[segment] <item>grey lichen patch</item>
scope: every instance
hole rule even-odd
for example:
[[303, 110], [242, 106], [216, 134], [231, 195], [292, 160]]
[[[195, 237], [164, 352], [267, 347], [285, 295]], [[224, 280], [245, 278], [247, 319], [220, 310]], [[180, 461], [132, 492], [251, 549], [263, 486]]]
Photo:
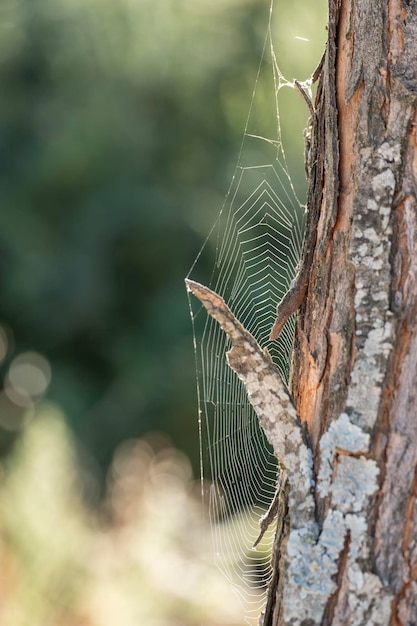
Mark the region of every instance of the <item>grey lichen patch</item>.
[[391, 275], [390, 256], [390, 221], [398, 168], [401, 162], [401, 144], [394, 142], [385, 142], [375, 149], [368, 146], [359, 153], [361, 157], [358, 202], [354, 215], [351, 245], [351, 256], [355, 265], [355, 310], [357, 347], [358, 351], [351, 377], [347, 409], [353, 421], [368, 431], [372, 428], [375, 422], [381, 396], [381, 386], [386, 370], [386, 360], [391, 350], [393, 331], [389, 309], [389, 299]]
[[361, 350], [356, 359], [351, 375], [351, 383], [346, 404], [352, 422], [369, 432], [374, 426], [381, 396], [381, 386], [384, 379], [386, 367], [386, 361], [392, 348], [392, 324], [390, 320], [391, 315], [387, 315], [387, 320], [373, 319], [373, 328], [362, 327], [358, 329], [358, 333], [367, 334]]
[[329, 598], [335, 590], [339, 559], [349, 532], [347, 574], [349, 589], [348, 599], [351, 618], [349, 622], [352, 626], [364, 626], [364, 624], [387, 624], [391, 597], [384, 587], [379, 577], [372, 573], [362, 571], [358, 560], [367, 557], [366, 535], [367, 531], [367, 522], [364, 514], [355, 513], [343, 514], [340, 510], [330, 509], [324, 521], [322, 530], [317, 539], [315, 527], [293, 530], [290, 534], [287, 546], [288, 563], [284, 596], [284, 623], [300, 626], [304, 623], [321, 624], [324, 612]]
[[[284, 615], [286, 624], [301, 625], [308, 620], [313, 624], [321, 624], [324, 611], [329, 598], [336, 588], [335, 578], [337, 573], [340, 554], [345, 545], [347, 533], [350, 533], [348, 556], [349, 560], [348, 571], [349, 586], [354, 594], [361, 594], [360, 584], [367, 575], [363, 574], [355, 562], [359, 555], [364, 556], [364, 538], [367, 528], [365, 516], [357, 514], [346, 514], [334, 509], [330, 509], [324, 521], [322, 531], [317, 539], [314, 528], [295, 530], [290, 533], [287, 547], [288, 565], [284, 599]], [[376, 575], [373, 582], [379, 589], [383, 586]], [[367, 622], [358, 621], [353, 623], [362, 625]], [[358, 596], [357, 602], [362, 603]]]
[[330, 488], [334, 465], [334, 460], [337, 450], [342, 450], [348, 453], [352, 453], [367, 452], [369, 444], [369, 434], [365, 433], [361, 428], [353, 424], [346, 413], [342, 413], [337, 420], [333, 421], [328, 430], [322, 437], [320, 441], [320, 470], [318, 478], [318, 493], [323, 497], [328, 495]]
[[321, 440], [321, 449], [325, 444], [325, 442], [335, 448], [341, 448], [346, 451], [354, 453], [367, 451], [369, 443], [369, 435], [365, 433], [358, 427], [353, 424], [346, 413], [341, 413], [338, 419], [334, 420], [331, 424], [327, 432], [323, 436]]
[[395, 178], [393, 173], [391, 169], [385, 169], [380, 173], [374, 176], [372, 180], [372, 188], [376, 202], [381, 202], [381, 200], [386, 200], [395, 189]]
[[368, 497], [376, 492], [378, 487], [377, 480], [379, 470], [374, 460], [361, 457], [342, 456], [338, 458], [337, 468], [337, 472], [330, 488], [330, 492], [332, 496], [332, 505], [339, 511], [345, 513], [362, 511], [368, 503]]
[[377, 479], [379, 471], [375, 461], [358, 454], [367, 452], [369, 444], [369, 434], [364, 432], [359, 426], [353, 424], [346, 413], [342, 413], [330, 426], [328, 431], [323, 435], [320, 441], [320, 468], [317, 491], [323, 497], [331, 494], [331, 505], [341, 513], [355, 513], [364, 510], [368, 502], [369, 496], [376, 492], [378, 486]]
[[349, 605], [350, 622], [351, 626], [362, 626], [366, 624], [368, 626], [388, 626], [391, 622], [391, 608], [392, 596], [383, 585], [379, 577], [373, 573], [367, 572], [363, 573], [357, 564], [354, 563], [348, 567], [349, 595], [348, 601]]
[[347, 514], [345, 517], [346, 525], [350, 532], [349, 557], [352, 559], [351, 564], [352, 576], [357, 569], [354, 562], [359, 556], [366, 559], [367, 554], [365, 554], [366, 550], [363, 540], [368, 527], [366, 519], [363, 515], [355, 514]]
[[[322, 497], [330, 496], [330, 505], [317, 546], [327, 547], [323, 554], [323, 568], [330, 580], [334, 582], [332, 572], [337, 566], [340, 554], [349, 532], [347, 573], [348, 585], [348, 603], [353, 609], [350, 613], [350, 623], [360, 625], [373, 623], [384, 615], [385, 608], [381, 611], [373, 606], [373, 599], [380, 596], [381, 603], [385, 605], [386, 593], [379, 578], [361, 568], [368, 555], [367, 534], [367, 514], [370, 498], [378, 489], [378, 478], [379, 470], [375, 461], [364, 456], [368, 453], [370, 436], [344, 411], [331, 425], [320, 441], [320, 469], [317, 490]], [[369, 584], [368, 595], [364, 595], [364, 581]], [[385, 618], [379, 623], [386, 624]], [[329, 564], [325, 558], [331, 559]]]
[[[346, 595], [350, 625], [384, 625], [389, 623], [391, 596], [378, 576], [366, 569], [370, 552], [367, 523], [373, 495], [378, 491], [379, 468], [375, 460], [369, 457], [369, 434], [375, 425], [379, 410], [387, 363], [393, 345], [394, 329], [389, 297], [391, 281], [391, 220], [393, 200], [401, 157], [401, 144], [385, 142], [377, 148], [368, 147], [360, 151], [361, 162], [358, 177], [358, 189], [352, 226], [350, 258], [355, 269], [355, 294], [354, 298], [356, 333], [356, 352], [344, 412], [332, 423], [320, 441], [320, 466], [316, 492], [330, 505], [323, 528], [323, 532], [328, 520], [340, 516], [330, 537], [339, 552], [335, 558], [337, 564], [342, 544], [346, 541], [348, 546], [346, 573], [348, 588]], [[317, 545], [324, 543], [321, 534]]]
[[398, 166], [401, 162], [401, 144], [399, 143], [383, 142], [376, 152], [380, 160], [377, 164], [377, 168], [382, 169], [387, 163], [394, 164]]
[[[292, 530], [288, 540], [288, 566], [284, 600], [285, 623], [299, 625], [309, 619], [315, 624], [320, 624], [329, 598], [336, 588], [335, 576], [338, 570], [339, 559], [349, 532], [349, 547], [348, 556], [349, 562], [348, 577], [351, 594], [360, 592], [356, 584], [365, 577], [356, 562], [357, 559], [366, 557], [366, 542], [367, 525], [365, 512], [369, 497], [376, 491], [378, 471], [376, 463], [360, 454], [368, 451], [370, 435], [353, 423], [346, 413], [342, 413], [331, 425], [320, 441], [321, 467], [318, 482], [318, 490], [321, 495], [332, 494], [332, 505], [327, 514], [320, 535], [315, 537], [315, 528]], [[365, 622], [356, 621], [351, 623], [363, 624]], [[381, 585], [380, 581], [376, 579], [375, 584]]]
[[[300, 597], [304, 599], [310, 594], [328, 596], [335, 589], [335, 584], [331, 577], [337, 572], [337, 558], [343, 547], [346, 527], [343, 515], [331, 510], [324, 523], [322, 531], [318, 540], [316, 527], [297, 529], [290, 533], [287, 549], [289, 561], [288, 576], [290, 584], [300, 588]], [[291, 608], [287, 610], [288, 614]]]

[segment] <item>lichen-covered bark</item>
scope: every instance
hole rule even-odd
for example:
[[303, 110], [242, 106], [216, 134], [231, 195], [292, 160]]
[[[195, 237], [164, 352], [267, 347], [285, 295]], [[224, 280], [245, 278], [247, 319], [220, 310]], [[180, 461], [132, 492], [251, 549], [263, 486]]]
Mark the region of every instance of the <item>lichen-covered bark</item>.
[[[276, 541], [275, 569], [263, 626], [380, 626], [417, 624], [417, 156], [417, 3], [404, 0], [329, 0], [329, 38], [316, 100], [317, 156], [308, 198], [313, 217], [306, 222], [318, 230], [306, 248], [309, 268], [307, 290], [298, 320], [291, 389], [296, 407], [267, 354], [235, 318], [222, 299], [197, 283], [186, 283], [228, 335], [233, 345], [227, 360], [246, 386], [249, 398], [276, 453], [288, 472], [288, 520], [284, 520], [286, 507], [281, 503], [279, 534], [285, 533], [285, 541]], [[298, 415], [308, 426], [311, 449], [305, 441]]]
[[[417, 301], [417, 149], [416, 132], [417, 62], [417, 7], [415, 3], [375, 0], [330, 2], [329, 62], [325, 68], [323, 114], [326, 170], [320, 222], [308, 293], [298, 325], [298, 350], [294, 364], [293, 389], [299, 414], [309, 424], [318, 476], [316, 498], [319, 523], [324, 529], [329, 518], [341, 513], [345, 522], [338, 528], [348, 542], [337, 557], [337, 588], [328, 602], [320, 623], [358, 625], [417, 624]], [[335, 129], [339, 153], [339, 168], [334, 169]]]

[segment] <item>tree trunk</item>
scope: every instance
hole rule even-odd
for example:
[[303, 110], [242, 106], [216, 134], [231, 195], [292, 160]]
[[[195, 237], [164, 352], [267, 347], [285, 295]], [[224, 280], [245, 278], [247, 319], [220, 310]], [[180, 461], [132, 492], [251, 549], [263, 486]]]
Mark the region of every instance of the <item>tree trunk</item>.
[[278, 514], [273, 576], [262, 626], [299, 625], [401, 626], [417, 624], [417, 187], [417, 4], [402, 0], [329, 0], [328, 41], [315, 100], [314, 149], [309, 191], [306, 241], [295, 296], [281, 303], [272, 336], [276, 335], [291, 311], [290, 301], [299, 305], [304, 294], [297, 325], [291, 390], [296, 409], [269, 356], [235, 318], [221, 298], [203, 286], [187, 281], [188, 288], [199, 298], [228, 335], [233, 345], [227, 360], [245, 384], [249, 398], [281, 464], [280, 490], [274, 509]]
[[[317, 520], [320, 527], [334, 511], [348, 518], [345, 544], [337, 559], [336, 586], [328, 599], [320, 623], [360, 625], [417, 624], [417, 511], [416, 507], [417, 419], [417, 130], [416, 109], [417, 83], [417, 3], [375, 0], [329, 0], [329, 37], [317, 102], [319, 153], [324, 161], [320, 215], [308, 289], [298, 321], [297, 340], [293, 370], [292, 389], [299, 415], [308, 425], [318, 486], [315, 491]], [[371, 436], [366, 451], [351, 450], [336, 429], [343, 419]], [[371, 461], [378, 470], [375, 489], [360, 483]], [[364, 526], [358, 537], [350, 521]]]

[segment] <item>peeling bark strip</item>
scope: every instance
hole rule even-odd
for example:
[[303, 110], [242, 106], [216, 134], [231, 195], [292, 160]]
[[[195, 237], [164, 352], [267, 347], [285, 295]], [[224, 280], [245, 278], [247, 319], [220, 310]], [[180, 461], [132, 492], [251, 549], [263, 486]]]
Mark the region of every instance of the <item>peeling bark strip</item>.
[[301, 528], [314, 521], [314, 503], [312, 495], [313, 480], [311, 451], [305, 443], [300, 421], [288, 390], [272, 360], [268, 352], [261, 349], [258, 343], [234, 316], [221, 297], [206, 287], [196, 282], [186, 279], [187, 288], [199, 299], [212, 317], [217, 321], [232, 343], [232, 348], [227, 354], [228, 363], [245, 385], [249, 399], [258, 417], [265, 434], [282, 466], [287, 472], [290, 486], [289, 501], [289, 508], [291, 523], [294, 528]]

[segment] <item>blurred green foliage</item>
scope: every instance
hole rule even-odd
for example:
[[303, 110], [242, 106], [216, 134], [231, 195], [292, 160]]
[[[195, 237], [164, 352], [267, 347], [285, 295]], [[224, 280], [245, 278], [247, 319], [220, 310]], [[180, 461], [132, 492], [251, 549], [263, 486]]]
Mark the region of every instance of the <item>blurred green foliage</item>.
[[[221, 206], [237, 156], [260, 57], [269, 10], [269, 0], [18, 0], [2, 0], [0, 11], [0, 104], [1, 280], [0, 320], [13, 331], [15, 342], [3, 364], [3, 374], [14, 352], [30, 349], [43, 353], [51, 362], [52, 376], [49, 397], [63, 406], [78, 437], [103, 468], [109, 464], [117, 442], [153, 430], [164, 431], [197, 462], [196, 400], [191, 329], [183, 280]], [[297, 2], [276, 4], [278, 57], [286, 75], [306, 78], [318, 64], [324, 39], [324, 3]], [[300, 98], [281, 122], [288, 139], [289, 165], [297, 185], [303, 186], [302, 128], [308, 114]], [[0, 441], [4, 452], [12, 437], [5, 429]], [[298, 36], [311, 39], [313, 43], [293, 39]]]

